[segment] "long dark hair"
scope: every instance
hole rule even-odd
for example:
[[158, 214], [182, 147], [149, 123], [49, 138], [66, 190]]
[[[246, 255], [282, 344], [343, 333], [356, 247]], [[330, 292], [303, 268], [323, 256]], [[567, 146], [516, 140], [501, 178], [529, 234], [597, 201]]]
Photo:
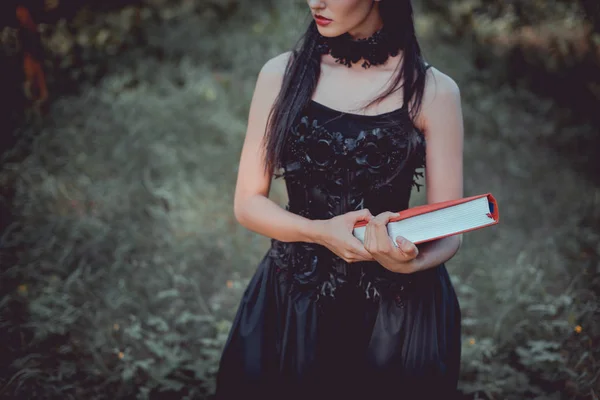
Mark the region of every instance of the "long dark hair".
[[[285, 71], [281, 88], [269, 115], [265, 134], [264, 149], [265, 173], [271, 173], [284, 165], [283, 152], [288, 134], [296, 118], [311, 99], [320, 75], [321, 56], [316, 50], [320, 34], [317, 29], [315, 21], [311, 21], [305, 33], [301, 38], [290, 56]], [[402, 62], [398, 64], [393, 81], [384, 92], [367, 104], [365, 108], [380, 101], [402, 88], [404, 101], [413, 119], [418, 113], [421, 106], [425, 85], [426, 72], [430, 66], [425, 63], [416, 37], [411, 0], [382, 0], [378, 6], [385, 28], [393, 35], [399, 35], [402, 45]]]

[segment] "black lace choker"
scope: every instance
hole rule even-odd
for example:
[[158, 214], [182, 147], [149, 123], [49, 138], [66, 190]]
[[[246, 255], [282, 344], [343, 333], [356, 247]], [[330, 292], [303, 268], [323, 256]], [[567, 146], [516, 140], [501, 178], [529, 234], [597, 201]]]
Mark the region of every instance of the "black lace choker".
[[339, 63], [349, 67], [363, 59], [362, 67], [366, 69], [373, 65], [380, 65], [385, 63], [390, 56], [396, 56], [402, 47], [398, 36], [392, 35], [387, 31], [383, 27], [368, 38], [354, 40], [351, 35], [347, 33], [336, 37], [325, 37], [319, 34], [317, 50], [320, 54], [329, 54]]

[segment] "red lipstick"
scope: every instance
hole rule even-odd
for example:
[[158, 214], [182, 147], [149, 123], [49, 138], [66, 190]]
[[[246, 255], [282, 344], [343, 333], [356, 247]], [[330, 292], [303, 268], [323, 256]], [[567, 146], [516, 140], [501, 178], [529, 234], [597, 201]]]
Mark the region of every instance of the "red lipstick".
[[331, 23], [333, 21], [330, 19], [326, 18], [319, 15], [314, 15], [314, 18], [317, 24], [321, 26], [325, 26]]

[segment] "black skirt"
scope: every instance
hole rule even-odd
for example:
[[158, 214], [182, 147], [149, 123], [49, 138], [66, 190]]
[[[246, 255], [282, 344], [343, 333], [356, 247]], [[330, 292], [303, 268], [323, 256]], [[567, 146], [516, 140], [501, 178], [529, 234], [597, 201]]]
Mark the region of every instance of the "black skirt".
[[419, 284], [399, 303], [396, 299], [384, 296], [378, 297], [376, 301], [365, 297], [364, 291], [350, 283], [339, 288], [334, 300], [318, 301], [306, 291], [290, 290], [290, 283], [278, 276], [279, 268], [268, 252], [260, 263], [242, 298], [221, 358], [217, 381], [216, 399], [224, 400], [254, 398], [261, 399], [452, 399], [457, 397], [456, 388], [459, 374], [461, 347], [460, 307], [444, 264], [432, 269], [414, 274]]

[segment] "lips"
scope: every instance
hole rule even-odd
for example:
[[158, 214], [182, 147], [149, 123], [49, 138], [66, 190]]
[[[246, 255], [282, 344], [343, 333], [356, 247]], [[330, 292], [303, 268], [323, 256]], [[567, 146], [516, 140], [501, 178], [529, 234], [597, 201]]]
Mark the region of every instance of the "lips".
[[325, 26], [332, 22], [332, 20], [321, 16], [319, 15], [314, 15], [314, 18], [317, 24], [321, 26]]
[[322, 21], [332, 21], [332, 20], [319, 15], [315, 15], [314, 18]]

